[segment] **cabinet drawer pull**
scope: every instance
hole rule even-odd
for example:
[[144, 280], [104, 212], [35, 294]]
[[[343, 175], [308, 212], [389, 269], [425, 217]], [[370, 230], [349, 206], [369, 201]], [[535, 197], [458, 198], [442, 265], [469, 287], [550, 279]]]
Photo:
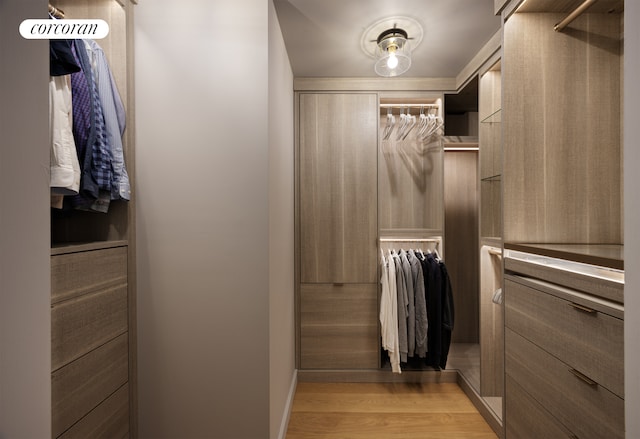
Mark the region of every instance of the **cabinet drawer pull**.
[[344, 282], [335, 282], [334, 281], [333, 286], [344, 286]]
[[571, 368], [568, 370], [575, 376], [590, 386], [595, 387], [599, 384], [596, 382], [592, 380], [588, 377], [575, 369]]
[[597, 313], [597, 311], [596, 310], [579, 304], [572, 302], [570, 302], [569, 305], [570, 306], [575, 309], [586, 313], [593, 314]]

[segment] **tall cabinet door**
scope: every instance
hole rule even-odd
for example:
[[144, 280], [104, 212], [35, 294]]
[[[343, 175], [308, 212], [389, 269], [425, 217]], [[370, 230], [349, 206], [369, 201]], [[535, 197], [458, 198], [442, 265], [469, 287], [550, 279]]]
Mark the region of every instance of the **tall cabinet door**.
[[377, 317], [377, 94], [337, 93], [300, 93], [299, 98], [298, 187], [299, 311], [299, 368], [304, 369], [374, 369], [378, 367], [379, 357]]
[[302, 283], [376, 283], [377, 215], [377, 94], [321, 93], [300, 94], [299, 145], [300, 278]]

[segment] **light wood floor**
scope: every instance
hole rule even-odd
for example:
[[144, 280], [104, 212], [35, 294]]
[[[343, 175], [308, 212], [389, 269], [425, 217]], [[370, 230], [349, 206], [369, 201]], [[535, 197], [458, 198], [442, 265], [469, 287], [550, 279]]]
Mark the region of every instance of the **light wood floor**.
[[298, 383], [294, 400], [286, 439], [419, 439], [437, 438], [442, 439], [497, 439], [495, 434], [456, 383], [426, 383], [418, 384], [396, 383]]

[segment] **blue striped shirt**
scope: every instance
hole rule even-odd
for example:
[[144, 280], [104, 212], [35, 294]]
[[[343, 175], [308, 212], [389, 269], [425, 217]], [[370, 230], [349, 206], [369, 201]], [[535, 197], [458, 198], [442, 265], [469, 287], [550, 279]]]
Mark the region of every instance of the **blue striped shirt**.
[[111, 165], [110, 169], [111, 173], [110, 190], [112, 200], [122, 199], [129, 200], [131, 195], [130, 184], [125, 164], [122, 138], [125, 128], [125, 110], [109, 67], [107, 59], [101, 47], [94, 40], [84, 40], [90, 58], [104, 117], [106, 143], [110, 148]]

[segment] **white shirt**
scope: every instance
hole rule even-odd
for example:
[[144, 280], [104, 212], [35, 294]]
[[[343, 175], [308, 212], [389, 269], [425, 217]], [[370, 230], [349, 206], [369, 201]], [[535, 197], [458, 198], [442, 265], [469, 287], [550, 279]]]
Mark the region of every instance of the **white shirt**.
[[80, 169], [72, 129], [72, 99], [69, 75], [50, 77], [49, 87], [50, 101], [50, 142], [51, 146], [50, 153], [50, 186], [52, 195], [74, 195], [78, 193], [80, 182]]
[[401, 373], [400, 362], [399, 344], [397, 318], [397, 297], [396, 274], [395, 264], [391, 255], [386, 259], [383, 255], [382, 264], [383, 266], [381, 279], [382, 289], [380, 316], [382, 340], [382, 345], [389, 355], [393, 373]]

